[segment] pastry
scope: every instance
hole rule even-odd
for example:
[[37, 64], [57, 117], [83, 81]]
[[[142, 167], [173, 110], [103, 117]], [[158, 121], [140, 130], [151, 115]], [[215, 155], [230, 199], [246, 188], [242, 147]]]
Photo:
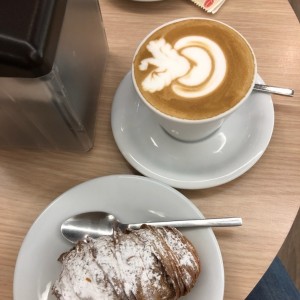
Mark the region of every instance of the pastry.
[[188, 293], [194, 285], [200, 273], [200, 265], [199, 258], [194, 247], [177, 229], [170, 227], [155, 227], [143, 225], [141, 229], [125, 231], [116, 230], [113, 236], [103, 236], [97, 239], [88, 238], [86, 242], [79, 242], [74, 248], [60, 256], [59, 260], [62, 264], [62, 270], [58, 280], [53, 284], [52, 293], [60, 300], [73, 300], [77, 299], [106, 300], [124, 299], [141, 300], [176, 299]]

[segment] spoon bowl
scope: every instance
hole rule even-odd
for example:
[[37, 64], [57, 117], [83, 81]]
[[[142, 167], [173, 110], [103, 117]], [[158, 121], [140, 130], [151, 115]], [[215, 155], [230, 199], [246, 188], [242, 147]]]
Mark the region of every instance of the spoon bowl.
[[112, 235], [115, 229], [119, 227], [122, 231], [129, 229], [139, 229], [144, 224], [150, 225], [158, 227], [164, 226], [183, 227], [217, 227], [240, 226], [242, 225], [242, 218], [226, 218], [204, 219], [182, 220], [155, 222], [149, 222], [130, 224], [124, 224], [118, 221], [114, 215], [106, 212], [96, 211], [98, 212], [89, 212], [76, 215], [63, 222], [61, 226], [61, 233], [69, 242], [74, 243], [86, 240], [88, 236], [94, 239], [104, 235]]

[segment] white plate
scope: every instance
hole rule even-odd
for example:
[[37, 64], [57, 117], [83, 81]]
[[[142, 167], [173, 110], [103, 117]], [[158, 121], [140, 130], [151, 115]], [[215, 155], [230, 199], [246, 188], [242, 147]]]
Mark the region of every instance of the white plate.
[[[157, 179], [174, 187], [186, 189], [201, 189], [220, 185], [239, 177], [253, 166], [263, 154], [267, 147], [272, 135], [274, 123], [274, 110], [271, 95], [253, 92], [248, 100], [240, 107], [238, 112], [232, 114], [215, 134], [208, 138], [199, 142], [189, 143], [179, 141], [171, 137], [153, 120], [151, 111], [142, 102], [137, 95], [132, 84], [131, 73], [130, 71], [120, 84], [115, 95], [112, 108], [112, 129], [115, 140], [122, 154], [131, 165], [141, 173], [149, 177]], [[258, 75], [257, 82], [264, 83]]]
[[[203, 218], [202, 214], [189, 200], [176, 190], [158, 181], [140, 176], [126, 175], [114, 175], [91, 180], [74, 187], [60, 196], [39, 216], [30, 229], [24, 240], [17, 259], [14, 277], [14, 300], [38, 300], [49, 282], [53, 282], [58, 277], [61, 266], [57, 259], [60, 254], [70, 249], [72, 245], [65, 241], [60, 234], [60, 226], [63, 221], [73, 215], [89, 211], [105, 211], [113, 213], [123, 222], [137, 222], [192, 218]], [[200, 277], [191, 293], [183, 299], [196, 300], [202, 299], [217, 300], [223, 299], [224, 285], [224, 274], [222, 258], [218, 244], [212, 230], [208, 228], [202, 229], [186, 229], [182, 230], [194, 245], [199, 254], [202, 266], [202, 271]], [[54, 299], [53, 295], [48, 299]]]

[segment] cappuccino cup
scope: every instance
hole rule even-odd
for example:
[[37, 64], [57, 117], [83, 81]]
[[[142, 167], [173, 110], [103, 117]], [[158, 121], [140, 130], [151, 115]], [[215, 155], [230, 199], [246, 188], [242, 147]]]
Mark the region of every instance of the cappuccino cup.
[[248, 98], [254, 86], [257, 69], [256, 59], [253, 50], [247, 41], [238, 31], [226, 24], [215, 20], [195, 17], [175, 20], [162, 25], [154, 30], [144, 38], [137, 48], [132, 63], [132, 78], [135, 89], [142, 102], [153, 112], [153, 116], [165, 131], [174, 138], [184, 141], [196, 141], [207, 137], [219, 129], [227, 117], [238, 109]]

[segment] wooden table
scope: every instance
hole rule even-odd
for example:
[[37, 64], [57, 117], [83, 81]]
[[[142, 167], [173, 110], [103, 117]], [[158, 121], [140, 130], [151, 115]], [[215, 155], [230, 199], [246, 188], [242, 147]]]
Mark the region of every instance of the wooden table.
[[147, 33], [158, 25], [175, 18], [193, 16], [209, 17], [226, 22], [241, 31], [252, 45], [257, 57], [259, 73], [265, 81], [270, 84], [295, 88], [296, 95], [292, 98], [273, 96], [275, 111], [275, 127], [271, 142], [266, 152], [256, 165], [245, 174], [232, 182], [213, 188], [201, 190], [181, 190], [203, 213], [207, 217], [236, 215], [244, 218], [244, 226], [238, 229], [214, 229], [223, 255], [225, 270], [225, 299], [244, 299], [253, 288], [264, 273], [279, 250], [291, 226], [300, 204], [300, 186], [299, 182], [300, 158], [300, 26], [296, 17], [287, 0], [260, 1], [256, 0], [228, 0], [216, 15], [209, 15], [187, 0], [168, 0], [150, 3], [142, 3], [125, 0], [102, 0], [100, 3], [109, 46], [110, 53], [99, 104], [94, 148], [89, 153], [61, 153], [38, 151], [0, 150], [0, 299], [12, 299], [13, 272], [18, 252], [24, 237], [33, 222], [47, 205], [60, 194], [77, 184], [95, 177], [113, 174], [138, 174], [121, 155], [112, 136], [110, 122], [111, 105], [114, 93], [121, 80], [130, 68], [132, 55], [138, 43]]

